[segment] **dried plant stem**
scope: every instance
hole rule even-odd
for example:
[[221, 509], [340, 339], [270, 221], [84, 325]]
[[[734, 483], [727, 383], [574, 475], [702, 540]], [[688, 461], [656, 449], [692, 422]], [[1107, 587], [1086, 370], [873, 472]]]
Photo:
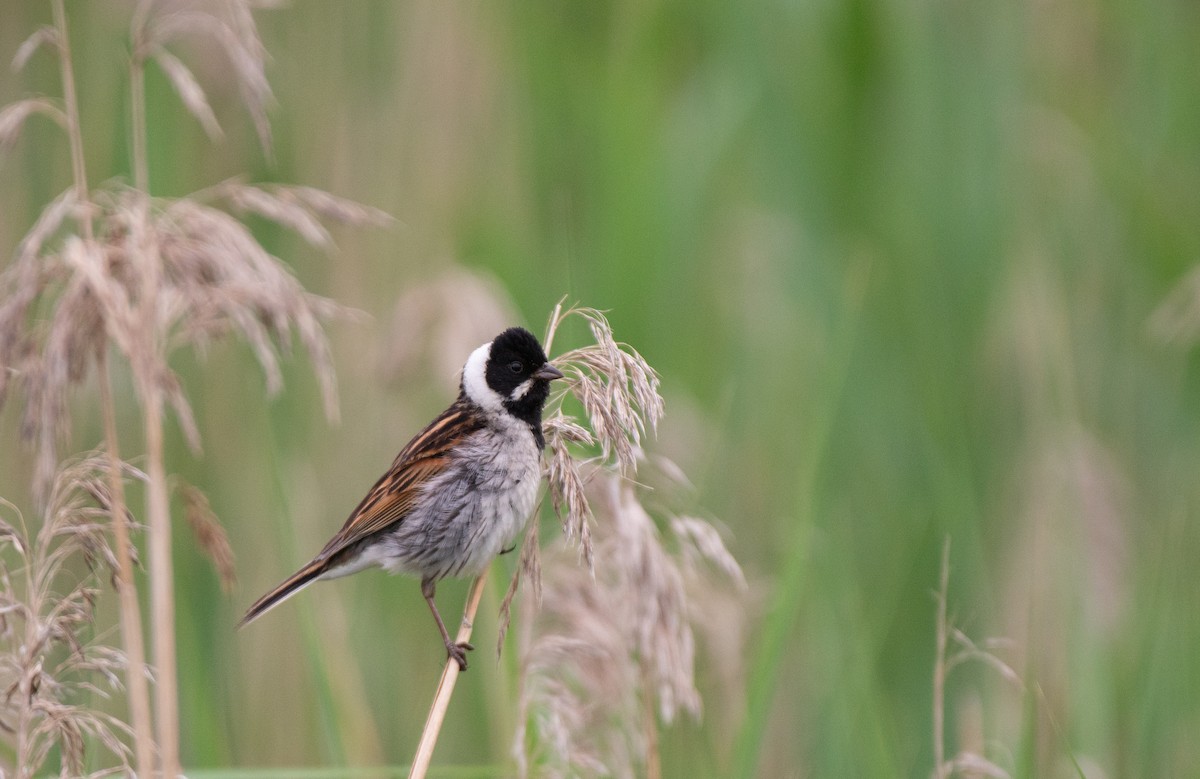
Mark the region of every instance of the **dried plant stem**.
[[948, 767], [945, 761], [944, 724], [945, 713], [944, 707], [945, 682], [947, 671], [946, 653], [948, 642], [947, 604], [949, 568], [950, 540], [947, 536], [943, 548], [939, 588], [937, 593], [936, 642], [935, 662], [933, 672], [933, 721], [934, 775], [935, 779], [945, 779], [949, 776]]
[[[143, 43], [136, 38], [133, 42], [134, 51], [130, 61], [130, 77], [131, 145], [134, 188], [148, 198], [149, 190], [149, 181], [146, 143], [144, 66], [145, 62], [141, 49]], [[139, 16], [145, 4], [139, 2], [138, 9]], [[139, 26], [134, 28], [140, 30]]]
[[137, 591], [134, 585], [131, 546], [126, 519], [126, 502], [115, 415], [105, 355], [101, 353], [98, 362], [99, 382], [111, 497], [110, 509], [118, 568], [115, 580], [118, 592], [122, 639], [127, 659], [127, 688], [135, 742], [136, 763], [138, 776], [151, 778], [153, 770], [153, 735], [148, 682], [146, 669], [144, 637]]
[[655, 707], [655, 696], [648, 692], [653, 689], [653, 674], [646, 659], [642, 658], [640, 664], [641, 682], [644, 693], [641, 697], [642, 701], [643, 726], [646, 745], [645, 776], [649, 779], [661, 779], [662, 775], [658, 731], [658, 723]]
[[163, 432], [162, 428], [163, 400], [161, 390], [154, 381], [143, 381], [142, 398], [147, 449], [147, 512], [150, 527], [149, 548], [154, 655], [157, 682], [156, 689], [157, 727], [162, 776], [166, 779], [174, 779], [179, 773], [178, 742], [178, 720], [173, 573], [171, 553], [171, 534], [167, 482], [164, 465]]
[[[58, 51], [59, 55], [67, 133], [71, 156], [73, 181], [76, 192], [76, 198], [79, 203], [86, 203], [89, 199], [82, 136], [69, 42], [64, 0], [54, 0], [52, 5], [54, 22], [59, 36]], [[90, 218], [82, 215], [79, 220], [85, 238], [90, 241], [93, 236]]]
[[[441, 677], [408, 775], [410, 779], [423, 779], [427, 773], [441, 728], [460, 670], [458, 664], [452, 658], [448, 658]], [[475, 580], [469, 593], [462, 619], [455, 641], [459, 643], [468, 642], [471, 636], [474, 620], [487, 580], [489, 567]]]
[[[163, 392], [149, 360], [142, 360], [134, 366], [142, 402], [148, 464], [147, 512], [150, 530], [149, 551], [154, 658], [157, 676], [156, 697], [157, 732], [162, 779], [174, 779], [180, 772], [178, 745], [178, 707], [172, 550], [168, 488], [164, 462], [163, 433]], [[144, 354], [157, 354], [160, 348], [155, 318], [161, 271], [158, 248], [149, 230], [149, 178], [147, 161], [144, 62], [140, 32], [145, 26], [138, 24], [130, 68], [131, 90], [131, 138], [134, 184], [141, 216], [136, 223], [142, 234], [137, 237], [138, 254], [141, 258], [142, 296], [140, 303], [143, 323]], [[137, 8], [138, 17], [148, 5], [143, 2]]]

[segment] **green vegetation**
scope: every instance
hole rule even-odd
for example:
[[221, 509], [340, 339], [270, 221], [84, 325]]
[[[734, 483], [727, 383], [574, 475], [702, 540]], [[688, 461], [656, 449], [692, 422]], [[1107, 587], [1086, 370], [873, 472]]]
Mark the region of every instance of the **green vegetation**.
[[[305, 288], [370, 315], [333, 321], [329, 329], [341, 396], [341, 423], [327, 423], [311, 365], [299, 354], [283, 361], [284, 393], [267, 401], [263, 373], [246, 346], [225, 341], [171, 358], [188, 391], [205, 451], [194, 456], [173, 421], [166, 422], [167, 468], [205, 491], [238, 557], [238, 586], [229, 596], [173, 509], [182, 761], [192, 779], [281, 776], [272, 767], [393, 766], [410, 761], [443, 658], [414, 582], [373, 573], [316, 586], [240, 634], [231, 629], [249, 601], [314, 553], [414, 431], [449, 399], [453, 368], [470, 350], [432, 359], [392, 327], [401, 296], [456, 266], [494, 276], [527, 326], [539, 331], [560, 296], [608, 311], [614, 330], [661, 372], [667, 409], [654, 450], [675, 460], [696, 485], [690, 509], [719, 519], [751, 585], [742, 651], [701, 643], [696, 663], [705, 716], [660, 731], [663, 776], [928, 776], [934, 771], [933, 677], [941, 548], [952, 538], [949, 618], [974, 640], [1001, 635], [1012, 642], [992, 649], [1021, 676], [1018, 687], [982, 663], [962, 664], [946, 679], [946, 756], [975, 749], [1013, 776], [1188, 776], [1200, 773], [1200, 566], [1200, 364], [1195, 346], [1200, 320], [1200, 180], [1200, 6], [1190, 0], [1138, 3], [775, 2], [534, 0], [495, 3], [292, 0], [287, 9], [257, 13], [275, 94], [273, 155], [264, 157], [218, 49], [197, 45], [179, 52], [204, 84], [225, 139], [211, 144], [156, 68], [146, 70], [150, 191], [177, 197], [247, 171], [250, 179], [315, 186], [383, 209], [399, 220], [391, 229], [335, 230], [338, 251], [326, 257], [268, 222], [250, 222], [264, 247], [290, 264]], [[512, 636], [498, 664], [488, 657], [514, 554], [497, 563], [475, 627], [479, 658], [459, 682], [435, 758], [435, 776], [508, 774], [520, 676]], [[127, 9], [72, 0], [70, 13], [90, 185], [130, 176]], [[53, 125], [35, 116], [0, 164], [0, 244], [7, 260], [42, 208], [71, 183], [69, 158]], [[30, 457], [18, 445], [20, 405], [0, 411], [0, 493], [33, 519]], [[52, 14], [44, 1], [6, 0], [0, 32], [0, 62]], [[30, 93], [61, 94], [54, 61], [39, 52], [22, 74], [0, 78], [0, 106]], [[140, 455], [141, 419], [127, 372], [112, 371], [125, 456]], [[89, 399], [66, 451], [84, 451], [105, 437]], [[465, 581], [438, 586], [448, 615], [466, 598]], [[116, 625], [116, 597], [101, 598], [101, 624]], [[144, 505], [143, 486], [130, 483], [130, 506]]]

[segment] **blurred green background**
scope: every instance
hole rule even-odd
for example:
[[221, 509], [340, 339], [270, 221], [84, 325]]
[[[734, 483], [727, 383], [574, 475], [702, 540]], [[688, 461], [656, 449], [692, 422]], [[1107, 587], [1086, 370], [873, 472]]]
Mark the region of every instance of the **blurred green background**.
[[[274, 159], [263, 156], [217, 52], [199, 44], [179, 50], [205, 85], [227, 138], [211, 145], [155, 70], [148, 76], [152, 191], [176, 197], [244, 171], [251, 179], [309, 184], [383, 208], [400, 220], [392, 230], [337, 233], [338, 254], [325, 258], [268, 224], [253, 222], [264, 245], [289, 262], [306, 287], [370, 315], [331, 326], [342, 394], [342, 423], [326, 423], [308, 364], [290, 359], [285, 393], [265, 400], [261, 373], [242, 344], [177, 359], [197, 413], [206, 452], [193, 458], [172, 427], [169, 468], [206, 490], [238, 553], [239, 587], [227, 597], [181, 523], [176, 542], [184, 761], [189, 768], [402, 764], [410, 760], [443, 657], [415, 582], [371, 573], [314, 588], [246, 631], [231, 630], [243, 607], [316, 551], [411, 434], [448, 401], [453, 370], [423, 357], [393, 321], [400, 298], [457, 266], [492, 276], [536, 332], [560, 296], [607, 310], [617, 332], [662, 372], [668, 413], [658, 444], [696, 483], [695, 503], [727, 526], [730, 545], [752, 580], [743, 650], [745, 684], [722, 684], [702, 648], [698, 671], [707, 716], [664, 732], [665, 776], [929, 776], [933, 763], [934, 598], [943, 539], [952, 538], [951, 613], [970, 636], [1012, 639], [999, 653], [1025, 680], [1019, 689], [978, 664], [956, 670], [947, 687], [947, 750], [979, 749], [1015, 776], [1200, 776], [1200, 369], [1189, 328], [1165, 338], [1168, 325], [1200, 318], [1200, 298], [1179, 287], [1200, 261], [1200, 10], [1194, 0], [975, 3], [958, 0], [776, 2], [533, 0], [518, 2], [293, 0], [286, 9], [257, 14], [276, 97]], [[128, 175], [125, 3], [69, 2], [91, 184]], [[435, 763], [510, 773], [517, 667], [512, 651], [498, 664], [480, 659], [458, 687]], [[36, 122], [0, 166], [0, 246], [10, 253], [43, 205], [68, 185], [70, 160], [56, 130]], [[28, 472], [11, 403], [1, 417], [0, 494], [27, 504]], [[45, 2], [5, 0], [0, 16], [0, 60], [51, 15]], [[55, 64], [42, 53], [24, 74], [0, 76], [0, 102], [37, 92], [59, 95]], [[505, 561], [484, 603], [476, 634], [491, 646], [497, 603], [513, 561]], [[92, 396], [81, 392], [73, 450], [101, 439]], [[138, 415], [126, 382], [121, 421], [128, 447], [137, 439]], [[448, 582], [439, 599], [455, 614], [467, 586]], [[445, 361], [459, 364], [473, 344], [449, 341]]]

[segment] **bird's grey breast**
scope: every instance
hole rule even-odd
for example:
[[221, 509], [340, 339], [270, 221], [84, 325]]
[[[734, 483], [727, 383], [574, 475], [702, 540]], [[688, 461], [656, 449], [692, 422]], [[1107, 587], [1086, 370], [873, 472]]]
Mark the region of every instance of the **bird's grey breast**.
[[509, 417], [502, 417], [472, 433], [453, 450], [449, 466], [425, 486], [413, 514], [396, 528], [385, 567], [425, 577], [476, 576], [499, 552], [510, 546], [523, 528], [536, 500], [541, 471], [541, 453], [529, 426]]

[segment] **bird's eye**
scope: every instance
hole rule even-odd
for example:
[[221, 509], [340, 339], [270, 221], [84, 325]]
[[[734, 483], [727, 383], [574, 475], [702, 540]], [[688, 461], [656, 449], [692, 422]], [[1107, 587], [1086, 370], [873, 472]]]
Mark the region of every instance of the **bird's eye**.
[[513, 361], [509, 363], [508, 368], [512, 373], [517, 374], [521, 373], [524, 367], [521, 361]]

